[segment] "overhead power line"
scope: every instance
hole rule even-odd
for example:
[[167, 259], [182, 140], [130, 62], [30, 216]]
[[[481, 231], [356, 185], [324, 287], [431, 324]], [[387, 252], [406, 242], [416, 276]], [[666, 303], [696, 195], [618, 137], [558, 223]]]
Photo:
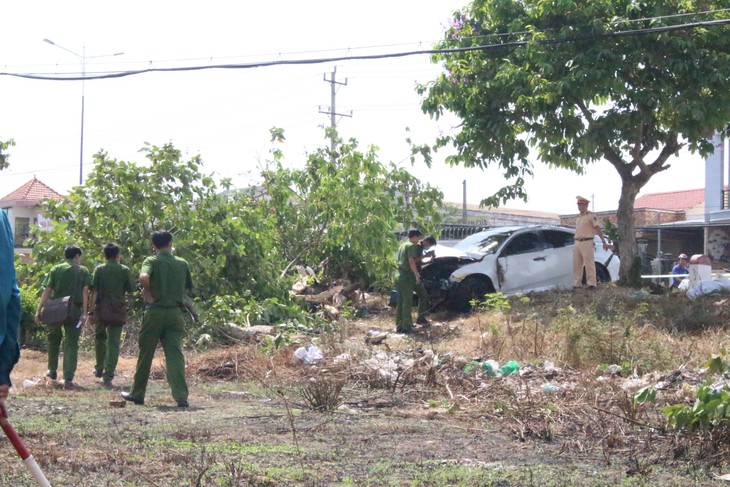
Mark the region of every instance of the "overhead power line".
[[369, 60], [406, 57], [420, 55], [447, 54], [476, 51], [484, 51], [535, 44], [545, 45], [594, 40], [602, 40], [677, 31], [720, 26], [730, 24], [730, 19], [719, 19], [717, 20], [705, 21], [613, 32], [534, 40], [522, 40], [457, 48], [439, 49], [431, 49], [378, 54], [338, 56], [323, 58], [279, 60], [251, 63], [216, 64], [163, 68], [150, 68], [93, 75], [77, 76], [55, 76], [31, 74], [0, 72], [0, 76], [7, 76], [28, 79], [58, 81], [71, 81], [120, 78], [148, 73], [163, 72], [181, 72], [220, 69], [246, 69], [292, 65], [307, 65], [359, 60]]

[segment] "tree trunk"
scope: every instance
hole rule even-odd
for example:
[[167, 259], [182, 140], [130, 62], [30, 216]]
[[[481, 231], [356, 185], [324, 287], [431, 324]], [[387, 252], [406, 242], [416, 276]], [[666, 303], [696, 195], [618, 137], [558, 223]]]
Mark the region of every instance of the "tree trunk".
[[617, 211], [619, 255], [620, 259], [619, 284], [623, 286], [641, 287], [641, 281], [640, 274], [641, 272], [641, 264], [635, 237], [635, 226], [634, 203], [637, 196], [641, 188], [639, 184], [631, 178], [625, 178], [622, 182], [621, 193]]

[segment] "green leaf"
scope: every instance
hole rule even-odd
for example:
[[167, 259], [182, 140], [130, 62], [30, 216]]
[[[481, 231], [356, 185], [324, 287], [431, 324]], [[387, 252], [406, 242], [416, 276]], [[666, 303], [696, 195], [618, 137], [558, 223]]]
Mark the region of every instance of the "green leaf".
[[709, 373], [724, 373], [727, 367], [724, 362], [720, 356], [716, 356], [702, 366], [705, 368], [707, 368]]
[[657, 392], [654, 387], [647, 386], [639, 390], [635, 395], [633, 400], [634, 404], [642, 404], [646, 402], [656, 402], [656, 396]]

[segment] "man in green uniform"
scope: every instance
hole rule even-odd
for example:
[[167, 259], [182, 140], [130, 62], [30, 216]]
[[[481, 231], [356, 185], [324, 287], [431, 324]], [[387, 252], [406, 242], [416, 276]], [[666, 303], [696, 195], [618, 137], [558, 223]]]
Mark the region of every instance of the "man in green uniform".
[[110, 390], [114, 387], [112, 383], [118, 361], [122, 328], [126, 321], [125, 313], [120, 313], [119, 321], [112, 322], [100, 312], [103, 307], [118, 306], [123, 310], [126, 299], [126, 294], [134, 291], [130, 268], [120, 263], [121, 255], [119, 246], [113, 243], [107, 243], [103, 249], [106, 263], [95, 268], [92, 279], [91, 306], [90, 315], [95, 315], [96, 320], [95, 335], [95, 348], [96, 362], [94, 374], [97, 378], [103, 378], [103, 385]]
[[69, 318], [62, 326], [49, 327], [48, 338], [49, 345], [47, 377], [56, 380], [60, 348], [63, 338], [63, 370], [64, 386], [69, 389], [74, 387], [73, 380], [77, 366], [78, 354], [78, 344], [81, 332], [81, 326], [86, 322], [88, 306], [88, 291], [91, 284], [91, 277], [87, 268], [80, 265], [82, 252], [76, 245], [68, 245], [64, 251], [66, 262], [53, 267], [44, 280], [44, 288], [35, 317], [36, 323], [40, 323], [40, 314], [47, 299], [56, 299], [69, 296], [73, 304]]
[[[418, 297], [418, 314], [416, 322], [418, 325], [429, 326], [430, 324], [425, 316], [428, 310], [429, 295], [422, 281], [416, 285], [416, 293]], [[420, 276], [423, 260], [427, 258], [433, 259], [435, 256], [435, 251], [431, 248], [436, 245], [436, 238], [430, 234], [418, 243], [421, 248], [421, 254], [416, 260], [417, 268]]]
[[396, 310], [396, 331], [400, 333], [410, 333], [414, 330], [411, 312], [413, 300], [413, 292], [418, 291], [419, 302], [418, 317], [424, 319], [428, 304], [428, 297], [421, 283], [418, 265], [423, 249], [419, 244], [419, 238], [423, 234], [417, 229], [409, 229], [408, 234], [408, 241], [404, 242], [399, 248], [396, 255], [397, 266], [399, 272], [396, 284], [398, 295]]
[[188, 264], [185, 260], [172, 255], [172, 234], [166, 231], [157, 231], [152, 234], [152, 241], [156, 254], [145, 259], [142, 266], [139, 279], [142, 288], [141, 294], [147, 304], [139, 335], [139, 355], [132, 390], [121, 394], [122, 398], [137, 404], [143, 404], [153, 358], [158, 342], [162, 344], [167, 370], [167, 378], [173, 396], [179, 407], [188, 407], [188, 390], [185, 378], [185, 362], [182, 350], [182, 341], [185, 333], [182, 307], [186, 291], [192, 289], [192, 280]]

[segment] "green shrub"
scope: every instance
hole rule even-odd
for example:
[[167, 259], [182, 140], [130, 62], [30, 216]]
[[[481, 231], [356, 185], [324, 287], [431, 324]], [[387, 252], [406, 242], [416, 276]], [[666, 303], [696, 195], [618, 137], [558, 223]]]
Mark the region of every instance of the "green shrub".
[[703, 384], [698, 388], [695, 403], [691, 406], [681, 404], [677, 405], [667, 406], [662, 409], [672, 427], [683, 433], [701, 432], [713, 429], [725, 431], [725, 437], [730, 429], [730, 387], [726, 386], [720, 389], [713, 388], [711, 384]]
[[36, 324], [34, 318], [40, 298], [35, 288], [23, 284], [19, 285], [21, 297], [21, 320], [20, 324], [21, 344], [37, 346], [44, 342], [47, 334], [46, 326], [42, 324]]
[[[726, 383], [721, 387], [713, 386], [712, 381], [708, 380], [697, 389], [695, 403], [691, 406], [680, 404], [662, 408], [670, 425], [683, 434], [699, 433], [709, 433], [716, 441], [727, 442], [730, 438], [730, 387]], [[720, 373], [727, 375], [730, 371], [730, 367], [719, 357], [715, 357], [703, 366], [711, 373]]]

